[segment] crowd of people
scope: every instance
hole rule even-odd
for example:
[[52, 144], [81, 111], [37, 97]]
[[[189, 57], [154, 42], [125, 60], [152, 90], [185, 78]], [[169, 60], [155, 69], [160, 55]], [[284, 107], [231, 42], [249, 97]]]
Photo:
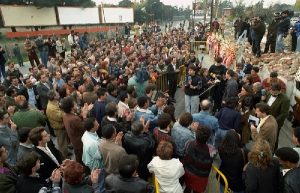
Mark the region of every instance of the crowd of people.
[[243, 19], [239, 18], [234, 22], [235, 37], [238, 41], [236, 42], [241, 43], [246, 40], [252, 45], [252, 54], [260, 58], [261, 54], [261, 42], [266, 32], [267, 32], [266, 39], [266, 43], [264, 48], [263, 53], [280, 53], [294, 51], [300, 52], [299, 31], [300, 33], [300, 22], [298, 21], [294, 24], [291, 23], [291, 18], [293, 15], [292, 11], [286, 10], [280, 13], [276, 12], [273, 16], [271, 22], [266, 25], [264, 17], [260, 16], [254, 17], [250, 19], [248, 18]]
[[[299, 192], [300, 188], [296, 178], [300, 175], [298, 163], [300, 151], [300, 127], [296, 124], [293, 135], [294, 149], [286, 147], [278, 148], [279, 133], [288, 114], [290, 103], [288, 98], [285, 94], [286, 86], [278, 77], [277, 72], [272, 72], [269, 78], [261, 80], [258, 74], [259, 68], [251, 63], [251, 59], [245, 59], [245, 64], [239, 64], [236, 71], [226, 68], [222, 63], [222, 58], [217, 58], [209, 69], [205, 68], [195, 52], [190, 50], [190, 33], [182, 28], [173, 28], [165, 33], [157, 32], [155, 26], [150, 30], [127, 38], [90, 40], [87, 32], [81, 36], [73, 30], [66, 39], [71, 47], [71, 55], [65, 56], [65, 47], [59, 50], [59, 37], [55, 42], [53, 37], [44, 39], [40, 36], [34, 40], [27, 38], [24, 45], [30, 57], [31, 67], [28, 74], [23, 74], [10, 61], [0, 90], [0, 193], [41, 193], [112, 192], [151, 193], [155, 191], [150, 179], [153, 173], [158, 182], [161, 193], [205, 192], [214, 160], [221, 159], [220, 169], [227, 179], [232, 192], [263, 193]], [[176, 119], [174, 109], [179, 108], [174, 93], [179, 92], [177, 76], [182, 65], [187, 69], [182, 89], [185, 96], [185, 107]], [[157, 77], [162, 74], [167, 75], [168, 91], [163, 93], [157, 89], [156, 83]], [[0, 47], [0, 61], [5, 63], [4, 52]], [[221, 192], [225, 183], [221, 180]]]

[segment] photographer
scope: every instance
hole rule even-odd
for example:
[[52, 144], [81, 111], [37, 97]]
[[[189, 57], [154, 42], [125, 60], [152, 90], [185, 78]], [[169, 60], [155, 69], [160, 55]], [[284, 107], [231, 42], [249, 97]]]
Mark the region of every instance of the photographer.
[[275, 49], [276, 41], [277, 34], [278, 24], [281, 18], [280, 13], [276, 12], [274, 15], [273, 19], [269, 25], [267, 31], [268, 31], [266, 44], [265, 46], [264, 53], [268, 53], [270, 49], [271, 54], [272, 53], [275, 53]]
[[260, 57], [261, 55], [261, 51], [260, 44], [262, 39], [264, 35], [266, 30], [266, 26], [264, 22], [262, 17], [261, 16], [259, 17], [255, 17], [253, 21], [252, 19], [252, 24], [251, 26], [253, 30], [252, 39], [252, 53], [257, 56], [255, 57]]
[[281, 13], [281, 19], [279, 23], [278, 24], [277, 35], [276, 42], [276, 46], [275, 51], [278, 52], [283, 52], [284, 50], [283, 37], [285, 37], [287, 35], [289, 27], [290, 27], [290, 21], [289, 12], [290, 11], [286, 10]]

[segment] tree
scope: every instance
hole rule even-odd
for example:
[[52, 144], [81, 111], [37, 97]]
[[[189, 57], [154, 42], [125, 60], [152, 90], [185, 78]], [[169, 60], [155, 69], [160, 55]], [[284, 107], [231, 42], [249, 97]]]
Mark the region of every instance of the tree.
[[294, 6], [295, 11], [300, 11], [300, 0], [296, 0], [296, 2]]
[[132, 7], [134, 3], [133, 3], [129, 0], [124, 0], [120, 1], [118, 5], [121, 7]]
[[221, 2], [220, 2], [219, 6], [218, 9], [219, 7], [218, 14], [219, 12], [218, 16], [220, 17], [223, 13], [224, 8], [233, 8], [233, 3], [229, 0], [225, 0]]
[[244, 2], [244, 0], [235, 0], [236, 5], [233, 10], [233, 16], [236, 17], [243, 17], [245, 14], [245, 7], [246, 9]]

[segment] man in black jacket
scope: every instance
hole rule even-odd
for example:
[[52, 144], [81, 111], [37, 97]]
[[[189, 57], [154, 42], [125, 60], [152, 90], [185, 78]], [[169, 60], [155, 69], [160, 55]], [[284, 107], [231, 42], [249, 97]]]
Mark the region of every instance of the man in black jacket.
[[124, 139], [123, 146], [128, 154], [134, 154], [138, 157], [139, 161], [139, 165], [137, 169], [140, 178], [146, 180], [149, 178], [150, 174], [148, 170], [147, 166], [150, 162], [152, 158], [153, 150], [154, 152], [155, 143], [154, 139], [149, 135], [149, 125], [146, 124], [144, 125], [138, 121], [134, 123], [133, 122], [131, 129], [132, 130], [124, 135]]
[[200, 77], [196, 74], [197, 70], [197, 67], [195, 66], [190, 66], [188, 70], [188, 76], [186, 77], [185, 90], [185, 111], [192, 114], [200, 112], [199, 111], [199, 98], [200, 90], [202, 87], [202, 82]]
[[106, 179], [106, 193], [125, 192], [146, 193], [154, 193], [155, 191], [153, 186], [152, 186], [147, 182], [137, 177], [136, 172], [139, 163], [138, 158], [134, 155], [125, 155], [127, 156], [123, 156], [119, 163], [119, 171], [120, 175], [109, 175]]
[[262, 56], [261, 55], [261, 49], [260, 44], [262, 39], [264, 35], [266, 30], [266, 26], [263, 20], [262, 21], [262, 17], [256, 17], [253, 21], [251, 26], [253, 30], [252, 43], [252, 53], [258, 57]]
[[279, 23], [278, 24], [277, 35], [276, 42], [276, 46], [275, 51], [278, 52], [283, 52], [284, 50], [283, 37], [285, 37], [287, 35], [289, 27], [290, 27], [290, 21], [289, 12], [288, 10], [281, 12], [281, 19]]
[[169, 96], [173, 99], [174, 99], [177, 87], [177, 74], [179, 71], [177, 64], [177, 60], [176, 57], [173, 57], [171, 63], [168, 65], [167, 70], [167, 77], [169, 92]]
[[227, 101], [230, 98], [238, 97], [238, 84], [234, 77], [235, 76], [235, 72], [232, 70], [228, 70], [225, 75], [227, 80], [225, 91], [223, 97], [223, 101]]
[[264, 53], [268, 53], [270, 49], [271, 53], [275, 53], [275, 49], [277, 33], [278, 24], [280, 19], [280, 17], [279, 13], [274, 13], [274, 17], [272, 21], [269, 25], [267, 31], [268, 31], [266, 44], [265, 46]]

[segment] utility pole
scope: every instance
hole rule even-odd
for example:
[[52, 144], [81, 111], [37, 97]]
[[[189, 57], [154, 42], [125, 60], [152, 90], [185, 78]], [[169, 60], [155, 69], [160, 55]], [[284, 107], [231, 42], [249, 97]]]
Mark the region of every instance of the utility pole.
[[213, 17], [214, 13], [213, 15], [214, 9], [214, 0], [211, 0], [211, 6], [210, 4], [211, 8], [210, 21], [210, 30], [212, 33], [212, 25]]
[[194, 30], [195, 24], [195, 19], [196, 11], [197, 3], [196, 5], [196, 0], [194, 1], [193, 12], [193, 17], [192, 22], [193, 20], [193, 26], [192, 24]]
[[207, 10], [208, 5], [207, 7], [207, 0], [204, 0], [204, 8], [203, 6], [204, 14], [204, 19], [203, 24], [207, 23], [206, 22]]

